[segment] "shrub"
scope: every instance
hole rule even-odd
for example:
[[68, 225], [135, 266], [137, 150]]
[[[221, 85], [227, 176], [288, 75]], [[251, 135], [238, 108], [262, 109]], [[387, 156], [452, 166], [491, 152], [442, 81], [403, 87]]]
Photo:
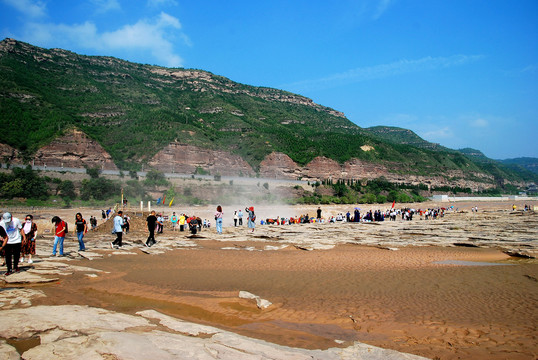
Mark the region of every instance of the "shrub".
[[98, 178], [101, 172], [101, 170], [97, 168], [86, 168], [86, 173], [93, 179]]
[[164, 186], [168, 186], [169, 184], [164, 175], [164, 173], [156, 170], [151, 170], [147, 172], [145, 181], [144, 182], [146, 186], [151, 187]]
[[74, 183], [70, 180], [66, 180], [62, 181], [58, 188], [60, 196], [64, 199], [64, 201], [69, 198], [71, 200], [76, 198], [75, 188]]
[[119, 184], [111, 180], [103, 178], [92, 178], [90, 179], [86, 179], [82, 181], [81, 192], [81, 199], [85, 200], [89, 200], [91, 198], [98, 200], [104, 200], [120, 194], [121, 189]]

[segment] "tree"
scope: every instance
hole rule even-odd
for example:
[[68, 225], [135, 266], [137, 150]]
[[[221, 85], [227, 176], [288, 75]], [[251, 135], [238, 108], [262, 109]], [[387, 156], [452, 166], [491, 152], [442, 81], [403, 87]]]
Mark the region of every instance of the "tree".
[[30, 198], [44, 200], [48, 198], [49, 194], [49, 188], [45, 181], [39, 177], [36, 171], [32, 170], [31, 166], [27, 166], [26, 168], [13, 168], [11, 174], [0, 174], [0, 196], [4, 198], [10, 198], [17, 197]]
[[74, 199], [76, 198], [75, 188], [74, 183], [70, 180], [65, 180], [60, 183], [60, 184], [58, 188], [60, 196], [63, 198]]
[[152, 187], [161, 186], [165, 186], [169, 185], [169, 183], [166, 179], [164, 173], [157, 170], [153, 170], [148, 171], [146, 175], [146, 179], [144, 182], [146, 186]]
[[86, 168], [86, 174], [87, 174], [93, 179], [98, 178], [101, 172], [102, 171], [98, 168]]
[[84, 200], [88, 200], [91, 198], [98, 200], [103, 200], [108, 199], [114, 196], [119, 195], [121, 189], [118, 183], [108, 179], [102, 178], [98, 178], [96, 179], [85, 179], [82, 181], [81, 192], [81, 198]]

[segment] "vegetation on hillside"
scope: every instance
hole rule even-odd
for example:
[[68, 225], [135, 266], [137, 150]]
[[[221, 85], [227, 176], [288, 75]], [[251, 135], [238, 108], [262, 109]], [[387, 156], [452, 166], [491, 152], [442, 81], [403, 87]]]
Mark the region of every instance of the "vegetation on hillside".
[[[467, 176], [474, 172], [485, 172], [520, 180], [519, 175], [508, 168], [501, 169], [494, 163], [484, 166], [458, 152], [433, 146], [406, 130], [391, 132], [392, 138], [381, 136], [382, 129], [362, 129], [331, 109], [316, 104], [301, 96], [274, 89], [244, 85], [204, 71], [179, 69], [169, 69], [133, 63], [109, 57], [84, 56], [60, 49], [43, 49], [20, 42], [4, 40], [0, 44], [0, 125], [9, 131], [0, 132], [0, 142], [17, 148], [28, 158], [39, 148], [71, 127], [79, 128], [102, 145], [121, 170], [135, 170], [168, 144], [175, 141], [209, 148], [225, 149], [239, 155], [256, 170], [264, 157], [274, 151], [284, 152], [302, 166], [318, 156], [324, 156], [342, 163], [352, 158], [387, 163], [389, 167], [403, 174], [445, 175], [451, 170], [461, 170]], [[372, 150], [363, 150], [364, 145], [372, 146]], [[405, 136], [413, 137], [412, 141], [405, 140]]]
[[[0, 200], [9, 204], [51, 206], [91, 205], [95, 206], [120, 202], [122, 193], [132, 204], [155, 200], [156, 194], [167, 199], [164, 206], [174, 199], [174, 204], [205, 205], [210, 203], [233, 204], [237, 199], [245, 196], [243, 186], [234, 186], [233, 181], [228, 184], [221, 182], [220, 178], [205, 181], [203, 190], [196, 195], [193, 186], [176, 187], [165, 178], [164, 173], [153, 170], [149, 172], [144, 180], [134, 179], [113, 180], [103, 177], [97, 169], [87, 169], [88, 178], [76, 181], [45, 176], [29, 167], [23, 168], [14, 167], [10, 172], [0, 172]], [[249, 200], [255, 203], [270, 203], [284, 201], [291, 204], [368, 204], [394, 202], [398, 203], [421, 202], [434, 193], [461, 195], [499, 196], [503, 194], [517, 194], [519, 189], [509, 184], [503, 188], [496, 188], [474, 193], [471, 189], [446, 186], [429, 188], [423, 184], [392, 183], [382, 177], [371, 180], [327, 180], [311, 183], [311, 191], [305, 191], [298, 185], [294, 188], [300, 192], [284, 198], [273, 193], [269, 183], [258, 183], [257, 187], [263, 190]]]
[[538, 159], [529, 157], [521, 157], [519, 158], [501, 160], [500, 162], [506, 166], [514, 170], [521, 171], [521, 169], [525, 169], [526, 171], [531, 172], [538, 175]]

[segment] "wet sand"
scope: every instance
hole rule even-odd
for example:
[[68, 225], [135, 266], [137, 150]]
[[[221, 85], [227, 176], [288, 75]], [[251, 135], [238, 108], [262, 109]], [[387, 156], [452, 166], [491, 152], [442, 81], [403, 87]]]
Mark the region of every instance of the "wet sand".
[[[112, 251], [108, 245], [112, 238], [106, 223], [100, 231], [88, 233], [85, 239], [88, 249], [105, 257], [88, 261], [75, 254], [63, 259], [71, 264], [106, 270], [95, 277], [88, 277], [83, 271], [60, 277], [57, 283], [33, 286], [48, 295], [31, 301], [33, 305], [88, 305], [131, 314], [141, 310], [152, 309], [185, 320], [212, 326], [283, 345], [313, 349], [324, 349], [335, 346], [335, 340], [342, 340], [342, 347], [356, 341], [436, 359], [536, 359], [538, 355], [538, 260], [509, 257], [501, 249], [519, 249], [536, 254], [538, 235], [538, 217], [534, 214], [513, 213], [509, 202], [477, 203], [454, 203], [463, 213], [452, 213], [437, 221], [386, 222], [379, 224], [313, 224], [286, 226], [258, 226], [254, 235], [230, 226], [232, 210], [225, 208], [225, 234], [218, 238], [214, 228], [202, 231], [200, 238], [188, 239], [185, 233], [173, 233], [166, 230], [155, 249], [163, 252], [150, 255], [143, 253], [139, 241], [145, 240], [144, 219], [133, 221], [133, 231], [123, 238], [129, 245], [120, 252]], [[258, 218], [315, 214], [316, 206], [257, 207]], [[50, 227], [50, 216], [58, 214], [69, 221], [77, 210], [51, 209], [35, 213], [44, 228]], [[239, 291], [247, 291], [273, 303], [268, 309], [259, 309], [254, 301], [238, 298]], [[321, 206], [326, 217], [349, 210], [350, 206]], [[50, 253], [52, 237], [48, 234], [37, 241], [38, 248]], [[213, 206], [190, 209], [203, 217], [212, 218]], [[447, 204], [426, 203], [408, 205], [417, 208], [447, 206]], [[488, 263], [485, 267], [457, 265], [456, 261]], [[100, 215], [100, 209], [80, 209], [87, 220], [91, 214]], [[300, 250], [314, 243], [323, 245], [312, 251]], [[364, 210], [391, 207], [386, 205], [362, 206]], [[65, 240], [73, 250], [77, 248], [75, 238]], [[470, 213], [470, 207], [479, 205], [480, 213]], [[268, 250], [266, 246], [275, 246], [276, 250]], [[386, 250], [397, 246], [397, 251]]]
[[[241, 334], [281, 344], [312, 349], [333, 347], [336, 340], [359, 341], [378, 346], [438, 359], [534, 359], [538, 353], [536, 342], [538, 318], [538, 263], [533, 260], [515, 260], [495, 249], [470, 248], [406, 247], [397, 251], [354, 245], [340, 245], [331, 250], [304, 251], [291, 247], [276, 251], [244, 251], [222, 250], [225, 246], [238, 247], [234, 242], [198, 240], [199, 249], [170, 251], [159, 255], [124, 255], [92, 261], [90, 266], [110, 272], [93, 279], [77, 273], [43, 289], [48, 296], [37, 300], [34, 304], [86, 304], [129, 313], [150, 308], [186, 320], [218, 327]], [[240, 290], [248, 291], [272, 302], [272, 306], [264, 310], [258, 309], [254, 301], [237, 298]], [[498, 266], [465, 266], [437, 264], [447, 260], [490, 262]], [[269, 243], [241, 243], [239, 247], [252, 246], [261, 249]]]

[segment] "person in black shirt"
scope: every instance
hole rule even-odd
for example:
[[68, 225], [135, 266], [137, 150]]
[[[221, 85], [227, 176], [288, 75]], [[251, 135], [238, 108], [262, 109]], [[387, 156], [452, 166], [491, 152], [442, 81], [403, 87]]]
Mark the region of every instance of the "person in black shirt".
[[91, 215], [90, 222], [92, 231], [93, 230], [97, 227], [97, 221], [96, 217], [92, 216]]
[[130, 227], [130, 220], [129, 222], [130, 218], [126, 215], [124, 217], [124, 227], [123, 225], [126, 234], [129, 233]]
[[87, 225], [86, 221], [82, 217], [81, 213], [77, 213], [75, 218], [76, 232], [79, 243], [79, 251], [85, 251], [85, 245], [83, 239], [84, 235], [87, 231]]
[[156, 224], [157, 222], [157, 218], [155, 215], [155, 211], [152, 211], [150, 215], [146, 218], [149, 234], [146, 243], [145, 243], [147, 247], [150, 247], [156, 243], [155, 236], [154, 237]]

